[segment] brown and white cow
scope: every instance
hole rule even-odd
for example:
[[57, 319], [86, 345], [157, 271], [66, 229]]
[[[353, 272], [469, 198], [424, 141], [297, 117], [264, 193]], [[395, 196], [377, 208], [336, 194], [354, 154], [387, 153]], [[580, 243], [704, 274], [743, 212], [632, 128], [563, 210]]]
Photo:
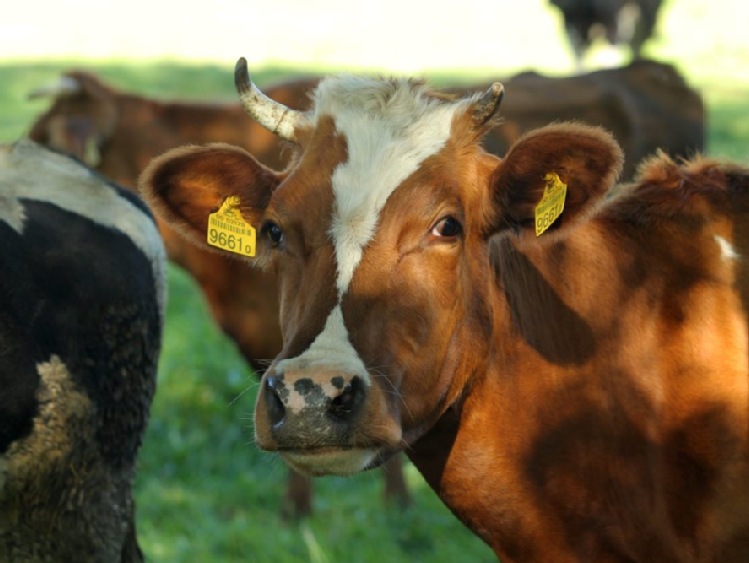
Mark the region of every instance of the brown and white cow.
[[[92, 73], [81, 71], [68, 71], [53, 83], [34, 90], [29, 97], [51, 97], [54, 103], [31, 126], [29, 136], [36, 141], [73, 155], [129, 189], [134, 189], [139, 175], [150, 159], [173, 147], [188, 143], [229, 142], [246, 148], [264, 163], [277, 168], [286, 166], [292, 154], [291, 147], [245, 115], [241, 104], [159, 100], [120, 90]], [[170, 260], [188, 272], [200, 287], [214, 319], [223, 332], [237, 345], [237, 349], [256, 372], [260, 373], [281, 348], [281, 341], [275, 280], [267, 273], [226, 256], [207, 251], [186, 241], [164, 222], [159, 220], [159, 226]], [[281, 512], [290, 517], [304, 517], [312, 512], [312, 485], [308, 478], [291, 472]], [[317, 83], [318, 78], [308, 77], [278, 83], [268, 89], [268, 94], [275, 100], [296, 109], [304, 109], [309, 103], [308, 94]], [[405, 505], [411, 502], [400, 461], [396, 458], [384, 467], [385, 497]]]
[[248, 111], [268, 128], [299, 144], [303, 155], [293, 168], [280, 174], [261, 165], [245, 151], [225, 144], [178, 148], [154, 160], [142, 176], [141, 188], [160, 215], [198, 243], [206, 240], [209, 215], [236, 197], [242, 218], [258, 230], [257, 255], [248, 261], [271, 269], [278, 275], [284, 348], [263, 378], [256, 408], [256, 440], [263, 449], [278, 452], [291, 466], [315, 475], [354, 473], [380, 464], [395, 452], [405, 451], [451, 510], [505, 561], [749, 561], [749, 383], [746, 258], [749, 247], [749, 170], [698, 159], [680, 166], [663, 155], [644, 163], [636, 183], [609, 193], [621, 166], [621, 151], [608, 132], [577, 124], [554, 124], [523, 136], [502, 160], [481, 150], [480, 139], [497, 117], [502, 88], [496, 84], [484, 94], [451, 100], [414, 81], [332, 77], [319, 84], [310, 113], [296, 113], [269, 102], [249, 83], [243, 58], [237, 65], [237, 83]]

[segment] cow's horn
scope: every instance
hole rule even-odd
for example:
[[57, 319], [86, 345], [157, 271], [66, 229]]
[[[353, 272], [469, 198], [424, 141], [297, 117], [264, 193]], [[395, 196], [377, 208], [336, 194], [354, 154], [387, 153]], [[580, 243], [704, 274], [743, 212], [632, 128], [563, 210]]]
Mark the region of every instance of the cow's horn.
[[293, 110], [282, 104], [273, 100], [262, 93], [251, 80], [247, 68], [247, 60], [242, 56], [237, 62], [235, 68], [235, 85], [238, 92], [243, 109], [261, 125], [284, 140], [296, 141], [295, 131], [303, 116], [302, 112]]
[[475, 126], [480, 127], [484, 125], [492, 116], [496, 114], [504, 96], [504, 86], [498, 82], [494, 82], [475, 103], [473, 107], [473, 119]]
[[36, 88], [27, 95], [28, 99], [35, 99], [45, 97], [57, 97], [67, 95], [71, 95], [81, 91], [81, 84], [75, 78], [65, 75], [61, 75], [56, 81]]

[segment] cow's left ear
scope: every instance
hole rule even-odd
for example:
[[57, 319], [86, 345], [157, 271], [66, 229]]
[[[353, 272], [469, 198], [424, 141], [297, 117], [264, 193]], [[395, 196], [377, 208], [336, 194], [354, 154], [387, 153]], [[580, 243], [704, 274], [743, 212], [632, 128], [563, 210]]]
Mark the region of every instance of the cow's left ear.
[[591, 210], [616, 181], [622, 168], [623, 156], [621, 149], [611, 134], [601, 128], [572, 123], [558, 123], [530, 132], [522, 137], [511, 147], [506, 156], [497, 167], [491, 179], [491, 218], [486, 229], [486, 235], [508, 230], [518, 233], [528, 231], [535, 237], [563, 229]]

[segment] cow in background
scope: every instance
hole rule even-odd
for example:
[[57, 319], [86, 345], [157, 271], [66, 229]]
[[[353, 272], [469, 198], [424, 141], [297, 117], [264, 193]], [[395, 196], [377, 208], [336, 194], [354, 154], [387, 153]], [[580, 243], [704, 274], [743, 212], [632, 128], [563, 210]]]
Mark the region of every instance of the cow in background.
[[635, 60], [641, 57], [643, 45], [654, 33], [662, 0], [549, 0], [550, 4], [561, 11], [566, 35], [572, 49], [577, 65], [581, 67], [584, 56], [595, 40], [603, 39], [612, 45], [626, 44], [630, 49]]
[[114, 185], [71, 158], [26, 140], [0, 147], [0, 395], [0, 562], [72, 561], [133, 563], [143, 561], [137, 540], [134, 502], [132, 492], [138, 451], [144, 436], [156, 383], [166, 292], [165, 252], [157, 227], [146, 205], [133, 194]]
[[637, 166], [642, 160], [660, 150], [675, 158], [688, 158], [705, 149], [706, 113], [702, 98], [698, 92], [689, 86], [677, 69], [671, 65], [649, 60], [638, 60], [622, 67], [607, 69], [571, 76], [545, 76], [531, 72], [521, 73], [504, 82], [508, 95], [503, 108], [503, 122], [488, 133], [484, 145], [488, 151], [501, 156], [527, 131], [558, 121], [577, 121], [592, 125], [598, 125], [611, 132], [623, 150], [625, 158], [622, 179], [629, 180], [634, 176]]
[[[50, 97], [53, 104], [32, 125], [29, 134], [31, 139], [76, 156], [109, 178], [130, 189], [134, 189], [138, 175], [153, 157], [175, 146], [187, 143], [230, 142], [250, 150], [269, 166], [283, 168], [291, 157], [290, 147], [248, 117], [237, 103], [224, 104], [162, 101], [119, 90], [89, 72], [71, 71], [63, 74], [58, 82], [39, 88], [30, 94], [31, 98]], [[171, 261], [181, 267], [193, 277], [202, 291], [213, 317], [221, 329], [237, 346], [244, 358], [259, 375], [266, 365], [263, 360], [273, 358], [280, 350], [282, 345], [275, 280], [272, 276], [225, 256], [199, 248], [189, 243], [166, 223], [159, 221], [158, 225]], [[307, 516], [312, 511], [312, 485], [310, 479], [291, 472], [282, 509], [287, 517]], [[317, 82], [316, 78], [300, 79], [270, 87], [267, 92], [272, 98], [291, 107], [302, 109], [308, 105], [308, 93]], [[396, 458], [384, 467], [385, 497], [406, 505], [410, 500], [400, 459]]]
[[480, 140], [497, 122], [503, 90], [500, 84], [455, 100], [411, 80], [334, 76], [319, 82], [312, 112], [300, 113], [270, 103], [250, 81], [245, 59], [239, 59], [235, 81], [248, 114], [301, 148], [302, 154], [293, 169], [279, 173], [266, 168], [243, 149], [225, 144], [179, 147], [153, 160], [141, 177], [140, 189], [155, 211], [204, 247], [210, 215], [231, 202], [241, 219], [259, 230], [257, 253], [247, 264], [278, 271], [284, 348], [264, 374], [255, 408], [255, 437], [260, 448], [279, 453], [290, 465], [314, 475], [348, 475], [375, 467], [397, 452], [405, 451], [446, 505], [506, 562], [562, 562], [749, 561], [749, 228], [749, 169], [697, 158], [681, 165], [660, 154], [643, 163], [635, 183], [611, 191], [621, 168], [622, 152], [608, 131], [576, 123], [551, 124], [522, 136], [501, 159], [482, 150]]

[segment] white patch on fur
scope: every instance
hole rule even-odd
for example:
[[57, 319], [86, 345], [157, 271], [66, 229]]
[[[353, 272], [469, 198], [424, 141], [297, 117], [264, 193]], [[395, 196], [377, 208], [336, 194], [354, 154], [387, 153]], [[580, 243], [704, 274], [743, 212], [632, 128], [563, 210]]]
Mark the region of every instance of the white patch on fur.
[[714, 239], [718, 244], [720, 248], [722, 258], [726, 261], [735, 260], [739, 259], [741, 257], [739, 253], [737, 253], [732, 244], [722, 237], [718, 235], [714, 235]]
[[423, 161], [443, 148], [450, 135], [452, 122], [456, 112], [467, 107], [467, 101], [449, 103], [424, 96], [424, 86], [415, 86], [407, 80], [387, 81], [348, 76], [330, 78], [321, 83], [316, 93], [315, 102], [316, 119], [323, 115], [333, 116], [338, 131], [346, 138], [349, 158], [335, 169], [332, 180], [335, 201], [330, 233], [335, 245], [337, 264], [337, 286], [339, 299], [345, 292], [361, 259], [364, 248], [374, 235], [379, 219], [379, 215], [387, 200], [400, 184], [416, 171]]
[[26, 219], [24, 208], [16, 198], [6, 197], [0, 194], [0, 221], [4, 222], [17, 232], [20, 233], [23, 231], [24, 223]]
[[4, 480], [11, 488], [16, 481], [21, 483], [48, 473], [56, 463], [67, 460], [77, 443], [91, 438], [78, 435], [72, 435], [70, 431], [74, 420], [85, 421], [89, 419], [94, 411], [89, 398], [77, 389], [66, 366], [57, 355], [52, 355], [48, 361], [37, 364], [37, 370], [40, 377], [36, 398], [39, 403], [39, 411], [34, 419], [32, 432], [22, 439], [12, 442], [5, 457], [0, 457], [0, 485]]
[[164, 247], [155, 223], [146, 213], [118, 194], [116, 190], [87, 168], [68, 157], [48, 150], [28, 139], [23, 139], [11, 145], [0, 145], [0, 220], [4, 220], [19, 232], [23, 231], [23, 214], [19, 220], [17, 207], [23, 198], [47, 202], [63, 209], [85, 217], [98, 224], [120, 231], [129, 237], [133, 242], [150, 260], [159, 289], [160, 310], [163, 317], [166, 283]]
[[330, 314], [322, 331], [307, 350], [295, 358], [283, 360], [277, 363], [276, 370], [281, 371], [307, 369], [317, 367], [327, 367], [333, 365], [345, 373], [358, 375], [367, 386], [370, 382], [368, 371], [357, 353], [351, 344], [348, 336], [348, 332], [344, 324], [341, 306], [337, 305]]

